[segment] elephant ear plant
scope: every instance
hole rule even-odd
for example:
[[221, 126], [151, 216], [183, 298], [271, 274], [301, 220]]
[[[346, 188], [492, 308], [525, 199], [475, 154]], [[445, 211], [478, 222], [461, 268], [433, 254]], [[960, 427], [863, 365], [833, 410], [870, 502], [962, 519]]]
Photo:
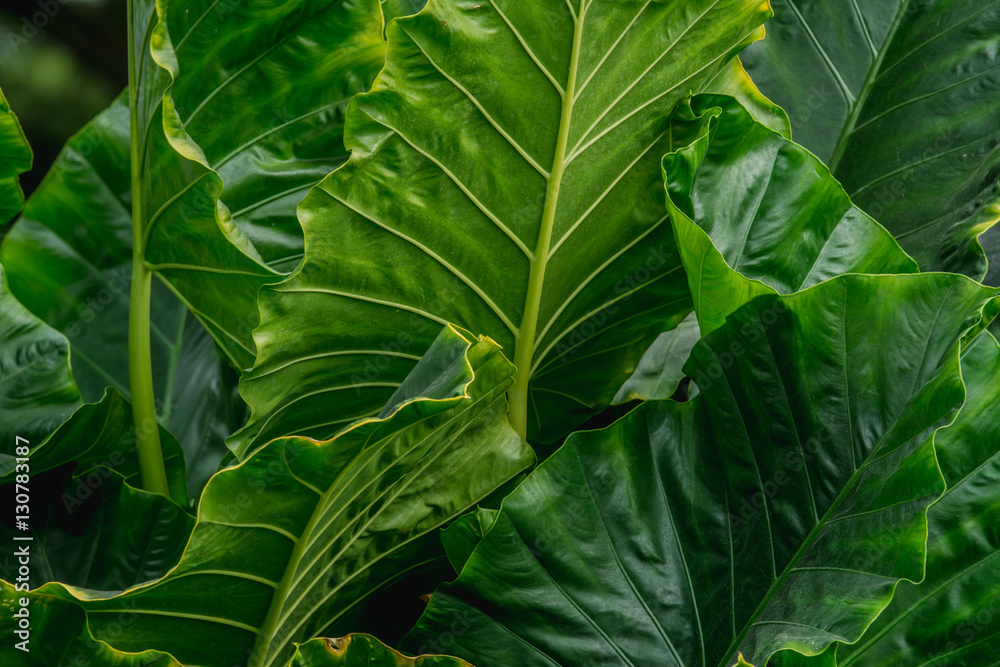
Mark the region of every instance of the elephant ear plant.
[[0, 251], [0, 484], [13, 503], [0, 522], [5, 551], [0, 561], [1, 664], [208, 667], [608, 665], [983, 665], [1000, 651], [997, 518], [1000, 501], [1000, 346], [991, 331], [1000, 303], [988, 261], [1000, 205], [1000, 7], [966, 0], [774, 0], [357, 0], [132, 0], [129, 4], [129, 89], [71, 139], [27, 203], [17, 183], [32, 157], [14, 112], [0, 95], [0, 213], [7, 222]]

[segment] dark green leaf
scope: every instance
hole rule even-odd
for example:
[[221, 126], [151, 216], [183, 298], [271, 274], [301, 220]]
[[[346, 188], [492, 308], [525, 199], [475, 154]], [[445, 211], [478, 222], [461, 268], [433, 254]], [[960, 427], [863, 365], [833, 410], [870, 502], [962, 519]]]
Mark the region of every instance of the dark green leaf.
[[904, 582], [897, 588], [891, 603], [856, 645], [838, 647], [838, 664], [871, 666], [922, 665], [985, 665], [995, 663], [1000, 649], [1000, 599], [996, 583], [1000, 580], [1000, 458], [997, 436], [1000, 431], [1000, 382], [1000, 347], [991, 335], [983, 335], [963, 354], [962, 369], [969, 397], [954, 424], [939, 433], [936, 440], [941, 467], [948, 489], [928, 512], [929, 529], [926, 577], [918, 586]]
[[485, 533], [489, 530], [496, 518], [497, 510], [486, 508], [477, 508], [476, 510], [461, 517], [441, 532], [441, 540], [449, 561], [456, 572], [460, 572]]
[[[29, 310], [67, 337], [72, 349], [73, 375], [85, 402], [98, 402], [110, 385], [127, 398], [130, 394], [127, 347], [132, 256], [127, 105], [120, 99], [69, 141], [43, 182], [30, 199], [24, 213], [0, 246], [0, 258], [7, 270], [12, 291]], [[204, 328], [165, 286], [155, 282], [151, 344], [158, 419], [179, 437], [189, 464], [191, 497], [196, 497], [223, 455], [225, 437], [242, 424], [243, 412], [238, 397], [232, 396], [233, 372], [220, 361], [214, 343]]]
[[8, 286], [6, 269], [0, 265], [0, 388], [0, 408], [4, 416], [0, 424], [0, 466], [5, 457], [14, 455], [16, 445], [37, 445], [71, 414], [81, 403], [79, 392], [73, 380], [69, 362], [69, 347], [65, 338], [29, 312], [12, 294]]
[[899, 580], [919, 581], [924, 573], [927, 507], [944, 490], [931, 435], [953, 418], [965, 395], [958, 359], [961, 339], [978, 321], [992, 291], [953, 274], [888, 277], [842, 276], [791, 296], [764, 295], [745, 306], [696, 346], [686, 369], [703, 391], [690, 402], [648, 401], [608, 429], [575, 434], [504, 501], [499, 516], [454, 583], [439, 588], [406, 646], [419, 652], [434, 651], [447, 631], [448, 651], [479, 665], [733, 665], [739, 650], [751, 664], [764, 665], [777, 650], [819, 654], [833, 641], [854, 642], [887, 604]]
[[701, 337], [697, 317], [692, 312], [674, 330], [663, 333], [658, 337], [640, 359], [636, 369], [615, 396], [613, 403], [620, 404], [633, 400], [655, 400], [672, 398], [684, 376], [683, 367], [693, 347]]
[[[135, 429], [131, 407], [125, 398], [115, 389], [109, 388], [100, 402], [81, 406], [48, 437], [31, 443], [29, 453], [31, 474], [38, 474], [72, 462], [76, 463], [76, 474], [82, 474], [97, 466], [116, 471], [135, 487], [139, 485], [139, 466], [136, 451]], [[143, 428], [159, 428], [171, 499], [184, 506], [188, 505], [183, 453], [175, 438], [166, 429], [156, 424], [142, 425]], [[12, 482], [16, 473], [16, 460], [12, 441], [3, 445], [9, 452], [0, 454], [0, 482]]]
[[0, 91], [0, 157], [0, 208], [0, 228], [20, 211], [24, 203], [24, 197], [19, 182], [19, 175], [29, 170], [32, 163], [32, 153], [16, 115], [11, 109], [2, 91]]
[[1000, 4], [975, 0], [872, 0], [776, 0], [766, 39], [746, 51], [742, 58], [761, 89], [789, 112], [796, 139], [827, 162], [854, 202], [884, 225], [925, 270], [953, 270], [978, 278], [985, 274], [986, 264], [977, 237], [1000, 218], [1000, 116], [995, 112], [1000, 104]]
[[[0, 645], [0, 662], [5, 665], [14, 665], [22, 667], [76, 667], [82, 665], [91, 665], [103, 667], [184, 667], [169, 655], [154, 651], [144, 651], [140, 653], [124, 653], [109, 647], [106, 643], [95, 640], [90, 633], [83, 610], [71, 602], [33, 591], [29, 592], [16, 591], [13, 586], [5, 582], [0, 582], [0, 632], [5, 640]], [[28, 642], [23, 651], [16, 645], [23, 640], [17, 633], [21, 628], [15, 615], [26, 609], [30, 628], [25, 637]], [[113, 616], [120, 629], [128, 629], [136, 616], [128, 610], [122, 610]], [[29, 601], [25, 608], [20, 605], [21, 599]]]
[[[67, 479], [67, 475], [34, 475], [31, 480], [31, 530], [27, 532], [4, 525], [0, 530], [0, 537], [8, 544], [20, 546], [15, 537], [31, 536], [28, 580], [32, 588], [54, 581], [89, 589], [117, 591], [161, 577], [177, 563], [193, 527], [194, 519], [180, 506], [163, 496], [138, 490], [128, 485], [121, 475], [103, 468], [94, 468], [85, 474]], [[13, 583], [17, 581], [20, 564], [11, 552], [5, 555], [0, 578]], [[45, 489], [51, 483], [56, 489]]]

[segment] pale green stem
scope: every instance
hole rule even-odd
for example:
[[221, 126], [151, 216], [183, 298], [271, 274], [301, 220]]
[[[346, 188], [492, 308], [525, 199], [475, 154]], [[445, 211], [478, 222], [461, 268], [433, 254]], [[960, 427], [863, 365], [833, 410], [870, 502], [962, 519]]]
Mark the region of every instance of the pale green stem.
[[577, 70], [585, 11], [585, 5], [581, 2], [581, 10], [576, 20], [568, 78], [562, 100], [561, 117], [553, 163], [548, 180], [545, 200], [537, 243], [531, 263], [523, 318], [516, 337], [514, 359], [515, 367], [514, 382], [508, 391], [510, 424], [522, 438], [526, 438], [527, 428], [527, 405], [531, 366], [534, 352], [536, 331], [546, 268], [565, 163], [576, 85]]
[[141, 137], [139, 130], [137, 106], [138, 83], [133, 16], [133, 0], [128, 0], [127, 16], [128, 24], [128, 57], [131, 152], [131, 184], [133, 231], [133, 255], [129, 321], [128, 355], [130, 392], [141, 483], [146, 491], [168, 496], [168, 488], [156, 414], [153, 384], [150, 342], [150, 324], [151, 274], [146, 267], [144, 259], [140, 145]]

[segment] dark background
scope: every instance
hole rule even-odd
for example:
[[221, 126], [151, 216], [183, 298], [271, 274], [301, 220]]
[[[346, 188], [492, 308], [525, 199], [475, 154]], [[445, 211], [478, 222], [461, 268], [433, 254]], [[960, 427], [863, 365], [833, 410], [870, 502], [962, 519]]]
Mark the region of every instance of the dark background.
[[34, 154], [34, 167], [20, 178], [26, 195], [30, 195], [44, 176], [67, 139], [110, 103], [127, 85], [127, 59], [126, 0], [0, 0], [0, 87], [21, 124]]

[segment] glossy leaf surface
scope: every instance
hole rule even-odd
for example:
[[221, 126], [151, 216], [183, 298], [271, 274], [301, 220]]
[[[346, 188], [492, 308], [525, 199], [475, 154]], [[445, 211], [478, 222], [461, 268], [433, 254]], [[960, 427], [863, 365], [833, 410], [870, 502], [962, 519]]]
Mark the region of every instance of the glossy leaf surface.
[[925, 270], [950, 270], [981, 278], [987, 268], [977, 237], [1000, 218], [1000, 151], [1000, 118], [995, 111], [1000, 103], [1000, 5], [976, 0], [874, 0], [775, 0], [767, 38], [746, 51], [743, 58], [754, 80], [765, 93], [790, 113], [795, 139], [824, 160], [856, 204], [881, 222]]
[[24, 195], [19, 183], [19, 175], [30, 169], [32, 162], [32, 153], [16, 116], [10, 107], [2, 91], [0, 91], [0, 227], [20, 211], [24, 203]]
[[0, 265], [0, 312], [4, 313], [0, 321], [0, 408], [4, 414], [0, 425], [0, 461], [13, 455], [21, 437], [31, 445], [39, 444], [81, 404], [79, 392], [73, 380], [69, 362], [69, 347], [65, 338], [27, 310], [12, 294], [7, 283], [7, 271]]
[[683, 369], [693, 347], [701, 337], [700, 330], [696, 316], [692, 312], [673, 330], [661, 334], [643, 355], [633, 373], [616, 394], [613, 403], [620, 404], [633, 400], [656, 400], [672, 398], [685, 375]]
[[939, 434], [936, 441], [940, 463], [948, 488], [928, 512], [929, 529], [926, 578], [917, 586], [905, 582], [898, 587], [892, 602], [856, 645], [837, 647], [838, 664], [876, 666], [929, 664], [936, 665], [990, 665], [1000, 649], [1000, 609], [997, 602], [996, 583], [1000, 578], [1000, 536], [997, 531], [1000, 521], [1000, 412], [996, 409], [1000, 398], [1000, 347], [994, 337], [984, 334], [966, 351], [961, 362], [969, 397], [955, 423]]
[[834, 641], [854, 642], [889, 602], [898, 581], [923, 578], [927, 507], [944, 490], [931, 435], [952, 420], [965, 395], [959, 364], [959, 343], [993, 292], [960, 277], [940, 274], [891, 277], [843, 276], [791, 296], [761, 296], [745, 306], [697, 345], [686, 369], [703, 391], [689, 402], [649, 401], [607, 429], [575, 434], [504, 501], [500, 514], [454, 583], [440, 587], [405, 648], [430, 652], [447, 629], [450, 652], [479, 665], [629, 664], [634, 665], [732, 665], [740, 652], [752, 664], [764, 665], [776, 650], [789, 649], [807, 655], [818, 654]]
[[[186, 664], [226, 667], [247, 662], [254, 667], [286, 664], [293, 652], [293, 643], [323, 635], [343, 615], [404, 572], [441, 557], [437, 529], [485, 497], [532, 461], [530, 450], [506, 424], [504, 392], [513, 369], [490, 340], [471, 341], [449, 327], [387, 408], [384, 418], [366, 420], [328, 442], [293, 437], [276, 440], [238, 466], [221, 471], [209, 483], [199, 504], [198, 521], [181, 561], [165, 578], [115, 595], [50, 584], [40, 590], [78, 600], [86, 607], [94, 635], [125, 651], [151, 647], [167, 651]], [[135, 621], [126, 632], [116, 632], [110, 620], [119, 608], [135, 611]]]
[[679, 133], [694, 136], [688, 145], [663, 157], [663, 171], [669, 209], [702, 333], [721, 327], [727, 316], [755, 296], [770, 293], [792, 293], [844, 273], [915, 273], [918, 267], [881, 225], [856, 207], [820, 161], [804, 149], [757, 122], [734, 98], [699, 95], [676, 111]]
[[[29, 582], [32, 589], [52, 580], [95, 590], [116, 591], [161, 577], [177, 563], [193, 527], [194, 519], [185, 509], [163, 496], [138, 490], [127, 484], [121, 475], [103, 468], [96, 468], [78, 476], [34, 475], [31, 480], [32, 493], [30, 531], [22, 531], [3, 525], [0, 529], [0, 537], [10, 544], [19, 544], [12, 538], [30, 536]], [[9, 582], [17, 581], [19, 564], [15, 558], [8, 557], [0, 568], [0, 578]]]
[[[471, 3], [435, 0], [418, 15], [389, 22], [387, 63], [370, 92], [355, 99], [348, 114], [345, 141], [353, 158], [314, 189], [299, 209], [309, 251], [304, 264], [288, 281], [262, 291], [257, 364], [241, 383], [241, 393], [252, 408], [250, 423], [229, 445], [242, 457], [280, 432], [328, 437], [356, 417], [373, 413], [400, 383], [446, 321], [498, 340], [520, 371], [511, 394], [512, 423], [532, 440], [552, 441], [609, 403], [651, 341], [681, 320], [690, 308], [665, 210], [655, 188], [659, 158], [671, 147], [669, 112], [687, 93], [710, 84], [737, 50], [758, 36], [768, 7], [744, 0], [655, 3], [617, 0]], [[332, 400], [343, 408], [334, 421], [321, 408]]]

